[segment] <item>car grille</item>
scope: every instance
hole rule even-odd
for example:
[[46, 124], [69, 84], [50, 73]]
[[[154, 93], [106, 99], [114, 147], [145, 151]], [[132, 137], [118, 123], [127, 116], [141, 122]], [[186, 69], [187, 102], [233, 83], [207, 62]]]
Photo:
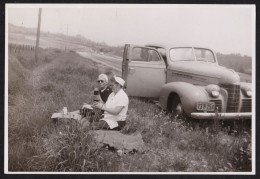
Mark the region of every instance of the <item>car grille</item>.
[[[210, 100], [210, 102], [214, 102], [215, 104], [215, 110], [216, 110], [219, 112], [223, 111], [222, 110], [222, 101], [220, 100]], [[217, 110], [217, 109], [218, 109], [219, 110]]]
[[242, 102], [241, 112], [251, 112], [252, 108], [251, 106], [252, 102], [251, 104], [251, 99], [243, 99]]
[[240, 97], [240, 85], [236, 85], [232, 84], [233, 85], [221, 85], [221, 87], [225, 88], [227, 90], [228, 94], [227, 109], [226, 111], [229, 112], [238, 112]]

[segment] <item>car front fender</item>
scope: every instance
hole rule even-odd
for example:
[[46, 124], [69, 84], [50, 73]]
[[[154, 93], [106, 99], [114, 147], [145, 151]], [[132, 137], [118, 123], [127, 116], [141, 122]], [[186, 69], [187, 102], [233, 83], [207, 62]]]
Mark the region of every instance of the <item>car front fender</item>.
[[188, 115], [192, 114], [190, 113], [196, 111], [196, 106], [197, 102], [207, 102], [209, 101], [208, 94], [203, 87], [196, 86], [189, 83], [181, 82], [172, 82], [166, 84], [161, 88], [160, 92], [159, 103], [162, 108], [166, 110], [170, 109], [169, 108], [169, 100], [171, 100], [170, 96], [174, 95], [178, 95], [183, 106], [184, 110], [184, 112]]

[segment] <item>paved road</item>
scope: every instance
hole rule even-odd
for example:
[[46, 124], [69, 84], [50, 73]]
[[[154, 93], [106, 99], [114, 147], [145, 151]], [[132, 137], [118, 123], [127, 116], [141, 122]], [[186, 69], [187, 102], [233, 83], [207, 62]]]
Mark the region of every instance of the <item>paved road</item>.
[[79, 54], [84, 57], [88, 58], [96, 62], [104, 64], [104, 65], [114, 69], [119, 72], [121, 72], [122, 64], [122, 59], [110, 56], [105, 55], [101, 55], [92, 53], [92, 54], [88, 52], [76, 52]]

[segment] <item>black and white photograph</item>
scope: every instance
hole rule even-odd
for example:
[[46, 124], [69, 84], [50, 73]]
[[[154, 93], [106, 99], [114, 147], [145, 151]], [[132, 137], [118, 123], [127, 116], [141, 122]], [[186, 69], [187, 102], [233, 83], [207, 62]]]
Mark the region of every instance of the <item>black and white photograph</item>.
[[256, 7], [252, 4], [81, 4], [33, 4], [5, 3], [5, 103], [4, 126], [5, 130], [4, 157], [4, 173], [9, 174], [167, 174], [211, 174], [256, 175], [256, 153], [255, 134], [256, 130], [255, 103], [255, 79]]

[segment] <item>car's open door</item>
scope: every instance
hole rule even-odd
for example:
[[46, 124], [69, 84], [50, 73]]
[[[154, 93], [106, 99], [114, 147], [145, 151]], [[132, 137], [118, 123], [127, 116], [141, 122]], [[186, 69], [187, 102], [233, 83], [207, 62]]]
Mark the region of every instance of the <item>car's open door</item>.
[[161, 87], [165, 84], [166, 80], [166, 66], [164, 61], [162, 57], [156, 49], [148, 47], [144, 47], [133, 45], [126, 44], [125, 46], [123, 58], [122, 69], [122, 76], [126, 82], [126, 91], [129, 96], [146, 97], [151, 97], [158, 98]]

